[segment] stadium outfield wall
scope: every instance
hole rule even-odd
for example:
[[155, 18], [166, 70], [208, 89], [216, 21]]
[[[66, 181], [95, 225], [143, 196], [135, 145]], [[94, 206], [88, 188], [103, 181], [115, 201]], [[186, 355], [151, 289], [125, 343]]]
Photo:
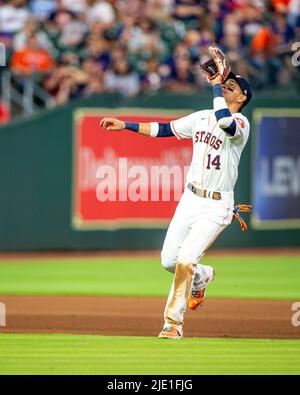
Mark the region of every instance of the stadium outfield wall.
[[[116, 94], [97, 95], [83, 100], [76, 100], [65, 106], [42, 112], [36, 116], [16, 121], [0, 128], [0, 161], [1, 187], [0, 202], [1, 210], [0, 233], [0, 251], [69, 250], [109, 250], [160, 249], [165, 235], [165, 229], [152, 225], [148, 227], [124, 226], [105, 230], [100, 228], [80, 229], [73, 224], [73, 180], [74, 114], [79, 108], [90, 109], [105, 109], [113, 114], [121, 108], [148, 109], [167, 110], [187, 109], [191, 112], [211, 107], [211, 96], [209, 91], [204, 95], [183, 95], [162, 93], [138, 97], [133, 99], [125, 99]], [[299, 246], [300, 234], [300, 222], [297, 211], [300, 206], [300, 189], [299, 162], [295, 169], [294, 179], [289, 181], [286, 168], [280, 170], [279, 181], [287, 187], [284, 191], [271, 182], [274, 169], [269, 171], [268, 191], [266, 197], [257, 190], [256, 181], [260, 175], [254, 160], [255, 143], [258, 137], [257, 127], [252, 127], [251, 138], [243, 154], [240, 165], [239, 178], [236, 189], [236, 202], [249, 203], [256, 199], [262, 199], [263, 204], [251, 219], [245, 216], [250, 228], [247, 233], [243, 233], [237, 223], [232, 224], [221, 236], [215, 244], [215, 248], [282, 246]], [[290, 134], [295, 121], [295, 134], [287, 136], [291, 145], [298, 147], [299, 124], [298, 119], [299, 96], [292, 91], [285, 93], [284, 98], [281, 91], [275, 90], [262, 94], [256, 93], [255, 98], [245, 113], [251, 121], [252, 126], [266, 114], [266, 128], [276, 136], [276, 126], [281, 130], [288, 128]], [[280, 161], [285, 153], [267, 152], [276, 161], [276, 166], [280, 166]], [[263, 145], [272, 146], [272, 137], [264, 136], [260, 130]], [[293, 152], [288, 152], [290, 162], [293, 166]], [[280, 208], [280, 218], [276, 217], [278, 203]], [[282, 123], [288, 116], [292, 123]], [[273, 123], [268, 124], [268, 117], [272, 117]], [[275, 120], [276, 116], [280, 118], [277, 124]], [[297, 141], [293, 145], [293, 135]], [[264, 162], [264, 170], [269, 162]], [[290, 212], [284, 207], [291, 207]]]

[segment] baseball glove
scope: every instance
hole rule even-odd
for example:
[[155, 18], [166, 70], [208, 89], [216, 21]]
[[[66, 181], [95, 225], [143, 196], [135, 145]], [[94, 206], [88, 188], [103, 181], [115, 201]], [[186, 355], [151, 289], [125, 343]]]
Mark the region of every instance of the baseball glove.
[[209, 51], [212, 56], [213, 57], [206, 62], [200, 65], [201, 68], [204, 72], [205, 73], [208, 80], [212, 80], [216, 78], [217, 76], [221, 75], [222, 77], [222, 81], [224, 82], [228, 76], [231, 70], [231, 68], [224, 54], [219, 48], [215, 47], [209, 47]]

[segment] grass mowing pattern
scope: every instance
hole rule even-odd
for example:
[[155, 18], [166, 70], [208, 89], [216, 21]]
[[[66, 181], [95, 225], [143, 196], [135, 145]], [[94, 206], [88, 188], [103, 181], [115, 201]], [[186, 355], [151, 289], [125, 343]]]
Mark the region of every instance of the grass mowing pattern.
[[[172, 276], [162, 268], [158, 259], [148, 258], [75, 258], [62, 260], [52, 259], [17, 261], [0, 261], [0, 294], [5, 295], [72, 295], [155, 296], [167, 296], [172, 282]], [[202, 263], [213, 265], [216, 270], [216, 279], [209, 287], [209, 297], [241, 298], [286, 299], [298, 300], [300, 296], [299, 280], [300, 276], [300, 257], [256, 257], [225, 257], [206, 258]]]
[[[116, 337], [69, 335], [44, 335], [28, 334], [24, 335], [0, 334], [0, 348], [1, 352], [0, 367], [0, 374], [131, 374], [190, 374], [194, 375], [205, 374], [300, 374], [300, 341], [280, 340], [224, 339], [201, 339], [191, 338], [174, 341], [143, 337]], [[195, 363], [195, 361], [205, 361], [202, 363]]]

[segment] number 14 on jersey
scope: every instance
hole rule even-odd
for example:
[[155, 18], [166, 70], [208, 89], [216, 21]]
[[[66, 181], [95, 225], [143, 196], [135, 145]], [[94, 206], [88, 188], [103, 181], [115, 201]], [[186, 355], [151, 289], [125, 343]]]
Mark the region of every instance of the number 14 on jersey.
[[208, 158], [207, 169], [209, 169], [210, 170], [212, 166], [217, 170], [220, 170], [221, 163], [220, 162], [220, 155], [216, 155], [213, 159], [211, 154], [208, 154]]

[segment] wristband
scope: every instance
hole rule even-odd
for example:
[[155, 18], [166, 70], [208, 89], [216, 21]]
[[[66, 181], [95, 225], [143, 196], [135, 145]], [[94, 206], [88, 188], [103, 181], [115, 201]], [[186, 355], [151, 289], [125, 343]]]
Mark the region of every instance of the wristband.
[[213, 86], [213, 93], [215, 98], [218, 97], [223, 97], [222, 86], [221, 84], [217, 84]]
[[139, 131], [139, 123], [127, 122], [125, 120], [125, 128], [132, 131], [137, 132]]

